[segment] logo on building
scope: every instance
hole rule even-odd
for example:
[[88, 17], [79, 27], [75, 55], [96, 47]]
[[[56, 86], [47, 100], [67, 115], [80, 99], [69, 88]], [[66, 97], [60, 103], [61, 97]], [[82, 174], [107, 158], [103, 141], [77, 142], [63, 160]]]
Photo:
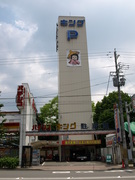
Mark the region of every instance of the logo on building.
[[67, 33], [67, 40], [70, 41], [70, 39], [77, 39], [78, 35], [78, 32], [75, 30], [68, 30]]
[[[64, 19], [60, 21], [60, 25], [64, 27], [83, 27], [83, 25], [85, 21], [86, 20], [66, 20]], [[67, 40], [70, 41], [72, 39], [77, 39], [78, 35], [78, 32], [75, 30], [67, 30]]]

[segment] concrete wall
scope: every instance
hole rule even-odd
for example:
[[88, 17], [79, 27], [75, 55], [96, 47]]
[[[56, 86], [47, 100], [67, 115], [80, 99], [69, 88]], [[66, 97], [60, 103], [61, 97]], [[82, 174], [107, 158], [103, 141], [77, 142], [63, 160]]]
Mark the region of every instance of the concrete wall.
[[[88, 129], [92, 129], [92, 119], [91, 96], [90, 85], [89, 70], [88, 57], [87, 46], [86, 29], [86, 25], [85, 18], [83, 17], [60, 16], [58, 20], [58, 44], [59, 66], [59, 119], [59, 123], [63, 125], [68, 124], [69, 124], [69, 126], [68, 130], [81, 130], [81, 125], [82, 123], [86, 124]], [[78, 65], [69, 65], [69, 59], [67, 58], [70, 53], [70, 51], [77, 52], [79, 53], [79, 60], [80, 64]], [[92, 139], [92, 135], [86, 135], [84, 136], [67, 136], [63, 139], [79, 140], [86, 139]], [[78, 32], [78, 38], [74, 39], [67, 40], [67, 31], [70, 30], [74, 30]], [[76, 23], [77, 23], [78, 20], [84, 20], [83, 26], [81, 27], [77, 27], [77, 24], [73, 27], [69, 27], [69, 22], [74, 22], [74, 19]], [[66, 27], [61, 26], [61, 20], [64, 20], [68, 22]], [[76, 128], [74, 129], [70, 128], [70, 125], [75, 122], [76, 124]]]

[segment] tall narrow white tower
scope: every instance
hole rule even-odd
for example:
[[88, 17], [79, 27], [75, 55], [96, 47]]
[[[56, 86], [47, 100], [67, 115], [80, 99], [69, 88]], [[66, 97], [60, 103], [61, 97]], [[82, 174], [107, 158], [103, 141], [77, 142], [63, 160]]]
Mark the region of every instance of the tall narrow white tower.
[[[59, 57], [59, 92], [58, 96], [59, 102], [59, 130], [84, 130], [92, 128], [92, 117], [91, 98], [90, 85], [89, 70], [88, 57], [87, 46], [86, 29], [86, 25], [85, 18], [83, 17], [60, 16], [58, 19], [57, 30], [56, 34], [57, 44], [57, 49]], [[72, 135], [62, 137], [61, 142], [65, 140], [92, 140], [92, 135], [77, 135], [79, 136]]]

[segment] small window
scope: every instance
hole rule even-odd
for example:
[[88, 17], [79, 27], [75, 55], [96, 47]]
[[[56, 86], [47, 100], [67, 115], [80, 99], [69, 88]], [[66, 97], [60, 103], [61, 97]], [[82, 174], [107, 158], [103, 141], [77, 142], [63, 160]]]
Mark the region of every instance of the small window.
[[81, 123], [81, 129], [87, 129], [87, 124], [85, 123]]

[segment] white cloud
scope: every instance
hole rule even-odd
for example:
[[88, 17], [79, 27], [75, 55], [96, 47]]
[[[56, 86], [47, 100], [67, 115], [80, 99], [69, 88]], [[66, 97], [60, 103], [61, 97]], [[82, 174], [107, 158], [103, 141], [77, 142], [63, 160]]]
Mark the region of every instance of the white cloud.
[[31, 39], [33, 35], [38, 29], [37, 25], [33, 24], [26, 25], [25, 22], [21, 21], [16, 21], [14, 26], [13, 24], [1, 23], [0, 30], [0, 36], [1, 42], [0, 40], [0, 45], [3, 50], [8, 49], [6, 50], [11, 50], [15, 51], [22, 50], [27, 44]]
[[0, 83], [6, 80], [7, 76], [6, 74], [1, 74], [0, 79]]
[[[89, 65], [92, 90], [92, 100], [101, 100], [102, 98], [101, 94], [105, 94], [110, 71], [114, 71], [115, 69], [113, 53], [114, 48], [116, 48], [120, 54], [120, 62], [129, 63], [131, 67], [126, 73], [134, 73], [134, 69], [135, 65], [134, 58], [131, 59], [129, 55], [122, 53], [128, 51], [134, 51], [135, 47], [135, 35], [134, 37], [135, 27], [134, 23], [135, 13], [134, 9], [135, 1], [133, 0], [122, 0], [108, 0], [110, 1], [102, 0], [63, 0], [65, 1], [57, 0], [41, 0], [37, 1], [29, 0], [30, 1], [22, 0], [15, 0], [11, 2], [11, 0], [1, 0], [0, 3], [0, 58], [1, 56], [0, 63], [7, 65], [0, 65], [0, 74], [1, 78], [0, 82], [0, 86], [2, 93], [12, 94], [13, 98], [15, 96], [17, 85], [23, 83], [29, 83], [30, 88], [34, 96], [39, 96], [57, 93], [58, 85], [58, 76], [57, 76], [58, 66], [50, 61], [49, 60], [57, 61], [57, 55], [55, 51], [56, 25], [59, 16], [68, 15], [75, 16], [85, 16], [86, 19], [88, 50], [90, 54], [90, 61]], [[126, 86], [121, 88], [125, 91], [129, 93], [134, 91], [134, 75], [130, 76], [127, 76]], [[112, 58], [108, 60], [106, 55], [108, 51], [112, 51]], [[112, 82], [109, 83], [109, 92], [117, 89], [113, 87]], [[36, 99], [36, 101], [43, 102], [47, 101], [47, 99]], [[42, 55], [45, 60], [41, 63]], [[91, 52], [96, 53], [91, 57]], [[12, 14], [9, 16], [6, 14]], [[51, 55], [55, 53], [55, 56]]]

